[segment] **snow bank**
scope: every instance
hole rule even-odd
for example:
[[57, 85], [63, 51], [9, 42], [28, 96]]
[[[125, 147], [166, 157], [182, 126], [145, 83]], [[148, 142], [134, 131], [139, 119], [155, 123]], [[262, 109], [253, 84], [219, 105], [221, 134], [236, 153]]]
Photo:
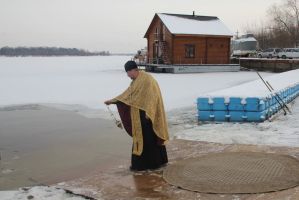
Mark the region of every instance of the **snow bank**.
[[37, 187], [27, 188], [22, 188], [17, 191], [0, 191], [0, 199], [3, 200], [26, 200], [30, 199], [43, 200], [85, 200], [86, 198], [67, 193], [66, 192], [66, 191], [62, 189], [58, 189], [54, 187], [40, 186], [35, 186]]
[[[252, 97], [266, 97], [270, 95], [271, 94], [267, 88], [264, 84], [261, 79], [259, 79], [252, 81], [236, 86], [213, 92], [208, 93], [203, 96], [214, 97], [239, 97], [243, 98]], [[274, 90], [274, 92], [279, 92], [279, 91], [292, 86], [299, 84], [299, 70], [293, 70], [291, 71], [290, 71], [270, 76], [264, 77], [264, 80], [270, 83]]]

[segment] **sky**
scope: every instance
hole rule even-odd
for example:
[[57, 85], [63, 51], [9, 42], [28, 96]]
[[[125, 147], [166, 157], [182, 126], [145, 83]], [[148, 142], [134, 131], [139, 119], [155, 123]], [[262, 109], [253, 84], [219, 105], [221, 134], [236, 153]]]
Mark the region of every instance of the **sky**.
[[134, 53], [138, 50], [145, 47], [147, 43], [144, 35], [155, 13], [164, 13], [191, 14], [194, 10], [196, 15], [201, 15], [216, 16], [221, 19], [232, 32], [241, 34], [247, 26], [254, 26], [267, 18], [267, 11], [273, 4], [282, 2], [284, 0], [252, 0], [248, 1], [242, 0], [0, 0], [0, 48], [6, 46], [16, 47], [19, 46], [44, 46], [59, 47], [78, 48], [93, 51], [109, 51], [113, 53]]

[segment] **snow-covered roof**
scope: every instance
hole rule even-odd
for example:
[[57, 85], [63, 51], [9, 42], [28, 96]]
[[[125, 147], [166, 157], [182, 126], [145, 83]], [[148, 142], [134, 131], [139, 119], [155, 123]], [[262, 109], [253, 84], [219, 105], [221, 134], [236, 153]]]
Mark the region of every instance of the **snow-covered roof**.
[[206, 16], [188, 15], [166, 14], [168, 13], [157, 13], [158, 17], [160, 18], [163, 23], [172, 34], [185, 34], [204, 35], [227, 36], [233, 36], [232, 32], [228, 29], [224, 23], [217, 17]]
[[254, 37], [251, 37], [247, 38], [241, 38], [234, 41], [237, 41], [243, 42], [248, 41], [257, 41]]
[[236, 39], [233, 41], [237, 42], [241, 42], [252, 41], [258, 41], [253, 37], [246, 37], [248, 38], [242, 38]]

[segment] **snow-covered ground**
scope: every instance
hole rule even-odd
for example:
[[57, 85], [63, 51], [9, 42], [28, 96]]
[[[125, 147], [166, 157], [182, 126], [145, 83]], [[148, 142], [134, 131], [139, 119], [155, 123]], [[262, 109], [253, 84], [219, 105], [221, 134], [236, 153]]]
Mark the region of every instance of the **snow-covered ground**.
[[298, 99], [288, 105], [292, 113], [284, 116], [282, 112], [276, 116], [272, 121], [266, 121], [262, 123], [231, 123], [227, 122], [221, 123], [203, 123], [197, 124], [197, 121], [191, 116], [196, 114], [196, 110], [193, 108], [187, 108], [184, 110], [171, 111], [169, 122], [172, 124], [172, 133], [174, 138], [189, 140], [213, 142], [225, 144], [244, 144], [265, 145], [280, 146], [299, 147], [299, 101]]
[[37, 187], [27, 188], [21, 188], [17, 191], [0, 191], [0, 199], [3, 200], [26, 200], [30, 199], [39, 200], [83, 200], [88, 199], [83, 196], [70, 193], [62, 189], [54, 187], [42, 186], [35, 186]]
[[[43, 104], [69, 110], [75, 110], [88, 117], [110, 117], [106, 111], [106, 107], [102, 102], [119, 94], [129, 85], [130, 81], [123, 68], [123, 64], [131, 58], [127, 56], [116, 56], [102, 57], [40, 57], [12, 58], [0, 57], [0, 106], [20, 104]], [[209, 123], [197, 124], [196, 117], [196, 97], [213, 94], [214, 96], [228, 94], [228, 88], [255, 80], [258, 84], [246, 89], [242, 88], [235, 88], [236, 91], [242, 91], [242, 95], [246, 95], [246, 90], [251, 93], [255, 91], [267, 92], [267, 88], [260, 82], [259, 78], [255, 72], [228, 72], [222, 73], [176, 74], [153, 74], [159, 83], [164, 99], [165, 106], [168, 114], [171, 137], [192, 140], [226, 143], [255, 144], [299, 147], [299, 101], [297, 100], [290, 105], [292, 113], [285, 116], [279, 115], [271, 122], [257, 123]], [[26, 191], [0, 192], [0, 199], [26, 199], [30, 194], [41, 195], [39, 199], [78, 199], [78, 197], [66, 196], [65, 192], [52, 188], [36, 187]], [[263, 72], [262, 77], [268, 77], [274, 74]], [[279, 88], [278, 81], [272, 82], [273, 87]], [[287, 78], [278, 80], [285, 83]], [[51, 198], [56, 194], [58, 198]]]
[[[117, 95], [129, 86], [130, 80], [127, 76], [123, 68], [124, 63], [131, 58], [127, 56], [114, 56], [102, 57], [20, 57], [14, 58], [0, 57], [0, 105], [24, 104], [35, 103], [54, 103], [52, 104], [83, 105], [95, 109], [105, 109], [104, 101]], [[163, 95], [166, 109], [171, 110], [177, 108], [189, 106], [194, 106], [197, 97], [203, 94], [227, 88], [253, 80], [259, 79], [255, 72], [228, 72], [224, 73], [179, 74], [152, 74], [159, 82]], [[261, 73], [265, 76], [271, 73]]]
[[[213, 92], [206, 94], [207, 96], [214, 97], [239, 97], [243, 98], [250, 97], [265, 97], [270, 95], [271, 93], [267, 87], [260, 78], [259, 80], [252, 81], [236, 86]], [[277, 74], [264, 78], [264, 81], [269, 83], [270, 85], [273, 89], [273, 93], [279, 92], [280, 91], [288, 87], [294, 86], [299, 84], [299, 70], [294, 70], [286, 72]]]

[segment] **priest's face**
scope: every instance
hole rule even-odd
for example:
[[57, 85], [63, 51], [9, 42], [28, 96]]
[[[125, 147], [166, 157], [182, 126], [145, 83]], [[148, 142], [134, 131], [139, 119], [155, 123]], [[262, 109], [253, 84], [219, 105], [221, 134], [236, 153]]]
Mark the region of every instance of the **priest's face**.
[[139, 73], [138, 69], [132, 69], [128, 71], [127, 72], [127, 76], [133, 80], [136, 79]]

